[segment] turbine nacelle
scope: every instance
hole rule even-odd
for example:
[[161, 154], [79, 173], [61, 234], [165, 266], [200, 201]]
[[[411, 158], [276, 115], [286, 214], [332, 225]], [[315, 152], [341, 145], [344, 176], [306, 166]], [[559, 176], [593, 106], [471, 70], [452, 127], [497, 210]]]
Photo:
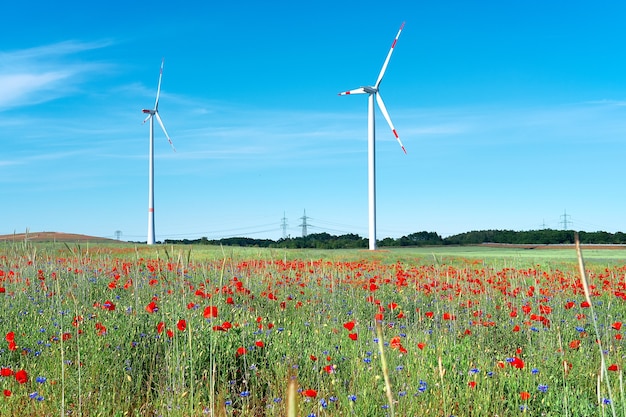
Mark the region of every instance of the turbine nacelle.
[[365, 93], [371, 94], [375, 94], [378, 92], [378, 88], [369, 86], [364, 86], [366, 87], [361, 87]]

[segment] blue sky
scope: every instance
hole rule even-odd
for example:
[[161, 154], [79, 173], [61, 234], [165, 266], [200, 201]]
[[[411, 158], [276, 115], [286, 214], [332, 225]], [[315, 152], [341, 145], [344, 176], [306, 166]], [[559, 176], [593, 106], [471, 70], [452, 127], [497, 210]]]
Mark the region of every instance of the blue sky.
[[3, 4], [0, 51], [0, 130], [3, 145], [0, 154], [0, 234], [29, 231], [59, 231], [113, 237], [118, 229], [126, 240], [145, 240], [147, 228], [148, 128], [141, 110], [153, 106], [161, 58], [165, 63], [159, 111], [178, 152], [173, 152], [160, 129], [155, 132], [155, 214], [157, 239], [244, 236], [276, 239], [282, 237], [281, 218], [286, 215], [289, 235], [300, 236], [303, 211], [307, 213], [308, 232], [355, 233], [367, 237], [367, 96], [338, 97], [339, 92], [374, 83], [399, 26], [406, 22], [381, 86], [382, 97], [408, 153], [404, 155], [379, 111], [377, 115], [377, 237], [398, 237], [425, 229], [446, 236], [472, 230], [562, 228], [565, 212], [569, 227], [579, 230], [626, 231], [623, 167], [626, 131], [626, 2], [480, 1], [401, 2], [394, 6], [372, 1], [260, 2], [154, 2], [35, 2]]

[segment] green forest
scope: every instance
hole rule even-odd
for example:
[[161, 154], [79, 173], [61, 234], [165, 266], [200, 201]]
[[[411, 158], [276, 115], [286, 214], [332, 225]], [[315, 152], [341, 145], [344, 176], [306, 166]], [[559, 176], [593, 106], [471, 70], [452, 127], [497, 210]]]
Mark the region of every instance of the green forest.
[[[497, 244], [530, 245], [573, 244], [576, 231], [571, 230], [542, 229], [527, 231], [499, 230], [492, 230], [472, 231], [443, 238], [435, 232], [417, 232], [398, 238], [392, 238], [388, 237], [378, 241], [378, 247], [399, 247], [422, 246], [451, 245], [474, 245], [492, 243]], [[165, 240], [165, 244], [197, 244], [251, 247], [337, 249], [368, 248], [368, 239], [355, 234], [333, 235], [325, 233], [310, 234], [305, 237], [291, 237], [277, 240], [242, 237], [234, 237], [211, 240], [205, 237], [199, 239]], [[626, 244], [626, 233], [618, 232], [614, 234], [602, 231], [594, 232], [579, 231], [580, 244]]]

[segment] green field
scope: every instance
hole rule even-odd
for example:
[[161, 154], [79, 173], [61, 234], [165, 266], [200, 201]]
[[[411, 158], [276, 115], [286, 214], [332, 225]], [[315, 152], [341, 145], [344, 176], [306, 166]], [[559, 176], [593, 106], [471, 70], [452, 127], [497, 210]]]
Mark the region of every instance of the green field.
[[[626, 415], [622, 372], [624, 352], [621, 323], [626, 319], [626, 249], [584, 249], [591, 303], [587, 303], [574, 249], [528, 249], [477, 247], [440, 247], [370, 251], [354, 250], [297, 250], [194, 246], [138, 246], [127, 244], [38, 244], [4, 242], [0, 247], [0, 332], [5, 340], [0, 343], [1, 415], [118, 416], [338, 416], [473, 416], [552, 415], [557, 416]], [[295, 394], [288, 395], [288, 384], [294, 384]], [[298, 410], [289, 414], [290, 401]]]

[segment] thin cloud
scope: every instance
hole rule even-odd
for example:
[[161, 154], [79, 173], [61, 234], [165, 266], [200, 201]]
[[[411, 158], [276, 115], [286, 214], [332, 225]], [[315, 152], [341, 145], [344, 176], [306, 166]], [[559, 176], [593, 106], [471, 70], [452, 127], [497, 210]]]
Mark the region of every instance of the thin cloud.
[[68, 41], [44, 46], [0, 53], [0, 92], [0, 110], [6, 110], [18, 107], [33, 105], [56, 99], [73, 93], [77, 85], [83, 81], [83, 75], [101, 69], [98, 64], [89, 63], [73, 56], [81, 53], [107, 46], [107, 42], [84, 43], [72, 41]]

